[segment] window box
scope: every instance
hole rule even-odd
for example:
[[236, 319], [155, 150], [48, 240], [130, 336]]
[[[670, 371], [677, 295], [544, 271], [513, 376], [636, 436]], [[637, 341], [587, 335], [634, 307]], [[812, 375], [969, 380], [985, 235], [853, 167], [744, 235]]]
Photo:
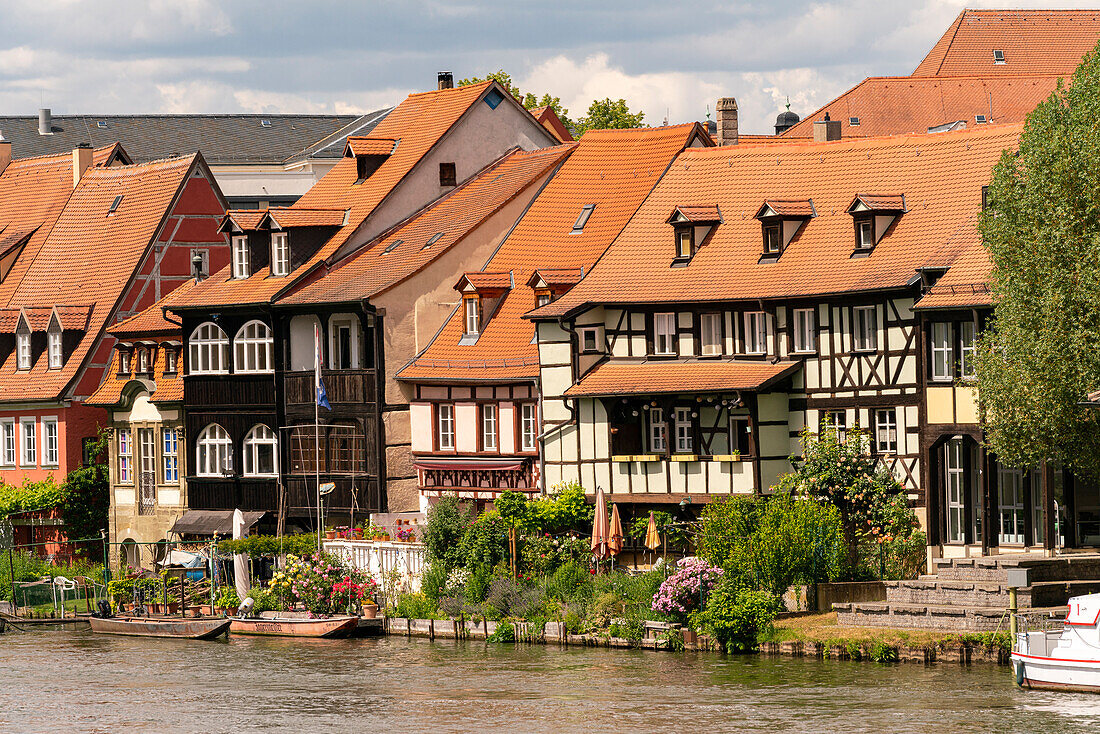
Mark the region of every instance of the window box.
[[690, 462], [699, 461], [699, 456], [695, 454], [673, 454], [669, 457], [671, 461], [680, 462]]
[[739, 462], [743, 459], [740, 453], [736, 453], [732, 454], [716, 455], [711, 457], [711, 461], [722, 463]]
[[610, 459], [614, 462], [631, 462], [636, 458], [632, 455], [613, 455]]

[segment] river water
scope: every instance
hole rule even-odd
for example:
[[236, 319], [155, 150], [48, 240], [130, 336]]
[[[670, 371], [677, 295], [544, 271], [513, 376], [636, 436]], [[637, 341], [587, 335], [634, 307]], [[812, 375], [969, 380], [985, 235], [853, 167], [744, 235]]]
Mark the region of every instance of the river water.
[[1073, 732], [1100, 731], [1100, 696], [1018, 691], [1008, 668], [985, 665], [899, 665], [691, 653], [501, 645], [392, 637], [361, 640], [303, 640], [230, 637], [228, 641], [196, 642], [100, 636], [87, 632], [10, 631], [0, 637], [0, 732], [245, 732], [252, 731], [399, 732], [403, 733], [508, 731], [527, 732], [745, 732]]

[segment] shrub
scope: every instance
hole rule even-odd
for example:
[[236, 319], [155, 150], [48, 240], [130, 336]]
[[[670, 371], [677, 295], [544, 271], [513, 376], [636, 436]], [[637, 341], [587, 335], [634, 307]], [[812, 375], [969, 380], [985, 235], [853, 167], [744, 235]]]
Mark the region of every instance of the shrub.
[[395, 607], [395, 616], [412, 619], [435, 619], [438, 615], [438, 609], [434, 601], [421, 593], [410, 593], [402, 596]]
[[723, 579], [712, 592], [702, 613], [697, 618], [702, 628], [712, 635], [727, 652], [743, 652], [755, 649], [761, 636], [771, 630], [778, 606], [778, 599], [767, 592], [738, 588], [733, 579]]
[[490, 569], [484, 565], [477, 565], [471, 569], [465, 587], [464, 594], [466, 602], [470, 604], [480, 604], [486, 599], [492, 579], [492, 575]]
[[503, 576], [493, 576], [485, 601], [486, 615], [491, 619], [499, 619], [512, 615], [512, 610], [520, 599], [521, 591], [513, 579]]
[[577, 483], [571, 482], [554, 486], [549, 495], [529, 502], [528, 507], [532, 527], [556, 534], [572, 531], [583, 533], [590, 531], [594, 515], [594, 506], [587, 503], [584, 488]]
[[433, 562], [441, 562], [448, 571], [466, 564], [460, 552], [459, 544], [470, 523], [470, 516], [460, 510], [457, 496], [443, 496], [428, 510], [427, 521], [422, 537], [429, 560]]
[[427, 597], [433, 600], [437, 600], [448, 591], [448, 573], [442, 562], [438, 561], [433, 561], [425, 570], [422, 575], [421, 582], [421, 590]]
[[513, 603], [512, 611], [515, 616], [529, 620], [534, 620], [541, 617], [545, 625], [546, 603], [546, 598], [544, 590], [536, 585], [522, 589]]
[[503, 621], [498, 623], [497, 627], [492, 634], [487, 637], [487, 642], [501, 643], [510, 642], [515, 642], [516, 638], [515, 625], [511, 622]]
[[316, 552], [316, 534], [300, 534], [286, 536], [256, 535], [234, 540], [233, 539], [223, 540], [218, 543], [218, 551], [225, 554], [246, 554], [253, 558], [278, 556], [284, 554], [299, 556], [306, 556]]
[[492, 567], [507, 559], [507, 530], [499, 514], [493, 511], [483, 513], [467, 527], [458, 544], [458, 557], [460, 561], [457, 565], [464, 566], [469, 569], [476, 565], [484, 565]]
[[540, 535], [528, 535], [521, 538], [521, 566], [524, 571], [536, 577], [546, 577], [565, 564], [571, 562], [579, 564], [585, 563], [590, 555], [590, 549], [588, 539], [577, 536], [552, 537], [548, 532]]
[[231, 608], [239, 607], [240, 603], [240, 599], [235, 588], [231, 585], [226, 584], [222, 587], [221, 592], [216, 596], [215, 605], [220, 607]]
[[557, 569], [545, 583], [546, 598], [563, 602], [573, 599], [581, 590], [592, 584], [592, 577], [588, 569], [575, 562], [569, 562]]
[[689, 557], [680, 560], [677, 564], [677, 571], [663, 582], [652, 601], [652, 610], [685, 622], [689, 614], [705, 606], [707, 597], [723, 573], [722, 569], [712, 565], [698, 557]]
[[449, 618], [456, 619], [463, 615], [465, 607], [463, 598], [452, 596], [443, 596], [438, 599], [438, 605], [441, 611]]
[[268, 611], [277, 611], [282, 608], [277, 595], [273, 590], [264, 588], [256, 587], [251, 590], [249, 595], [253, 600], [254, 604], [253, 608], [253, 612], [257, 614]]

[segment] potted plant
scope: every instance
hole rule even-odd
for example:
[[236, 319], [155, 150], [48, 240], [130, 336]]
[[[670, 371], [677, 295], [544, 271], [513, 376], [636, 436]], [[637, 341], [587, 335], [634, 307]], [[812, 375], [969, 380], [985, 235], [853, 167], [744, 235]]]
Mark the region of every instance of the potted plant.
[[215, 609], [217, 613], [229, 616], [236, 616], [240, 604], [240, 600], [234, 587], [228, 585], [223, 587], [215, 602]]
[[411, 528], [401, 528], [396, 531], [396, 538], [399, 542], [410, 543], [416, 541], [416, 536], [414, 530]]
[[334, 540], [336, 537], [336, 529], [325, 530], [325, 538], [329, 540]]

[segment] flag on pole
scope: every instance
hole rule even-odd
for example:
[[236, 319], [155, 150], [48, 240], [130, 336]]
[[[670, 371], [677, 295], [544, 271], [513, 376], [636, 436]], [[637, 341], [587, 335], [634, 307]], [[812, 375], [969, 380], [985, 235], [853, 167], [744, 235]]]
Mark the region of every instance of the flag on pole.
[[323, 383], [321, 369], [321, 341], [319, 323], [315, 323], [315, 368], [316, 390], [316, 404], [321, 407], [331, 411], [331, 406], [328, 400], [326, 391]]

